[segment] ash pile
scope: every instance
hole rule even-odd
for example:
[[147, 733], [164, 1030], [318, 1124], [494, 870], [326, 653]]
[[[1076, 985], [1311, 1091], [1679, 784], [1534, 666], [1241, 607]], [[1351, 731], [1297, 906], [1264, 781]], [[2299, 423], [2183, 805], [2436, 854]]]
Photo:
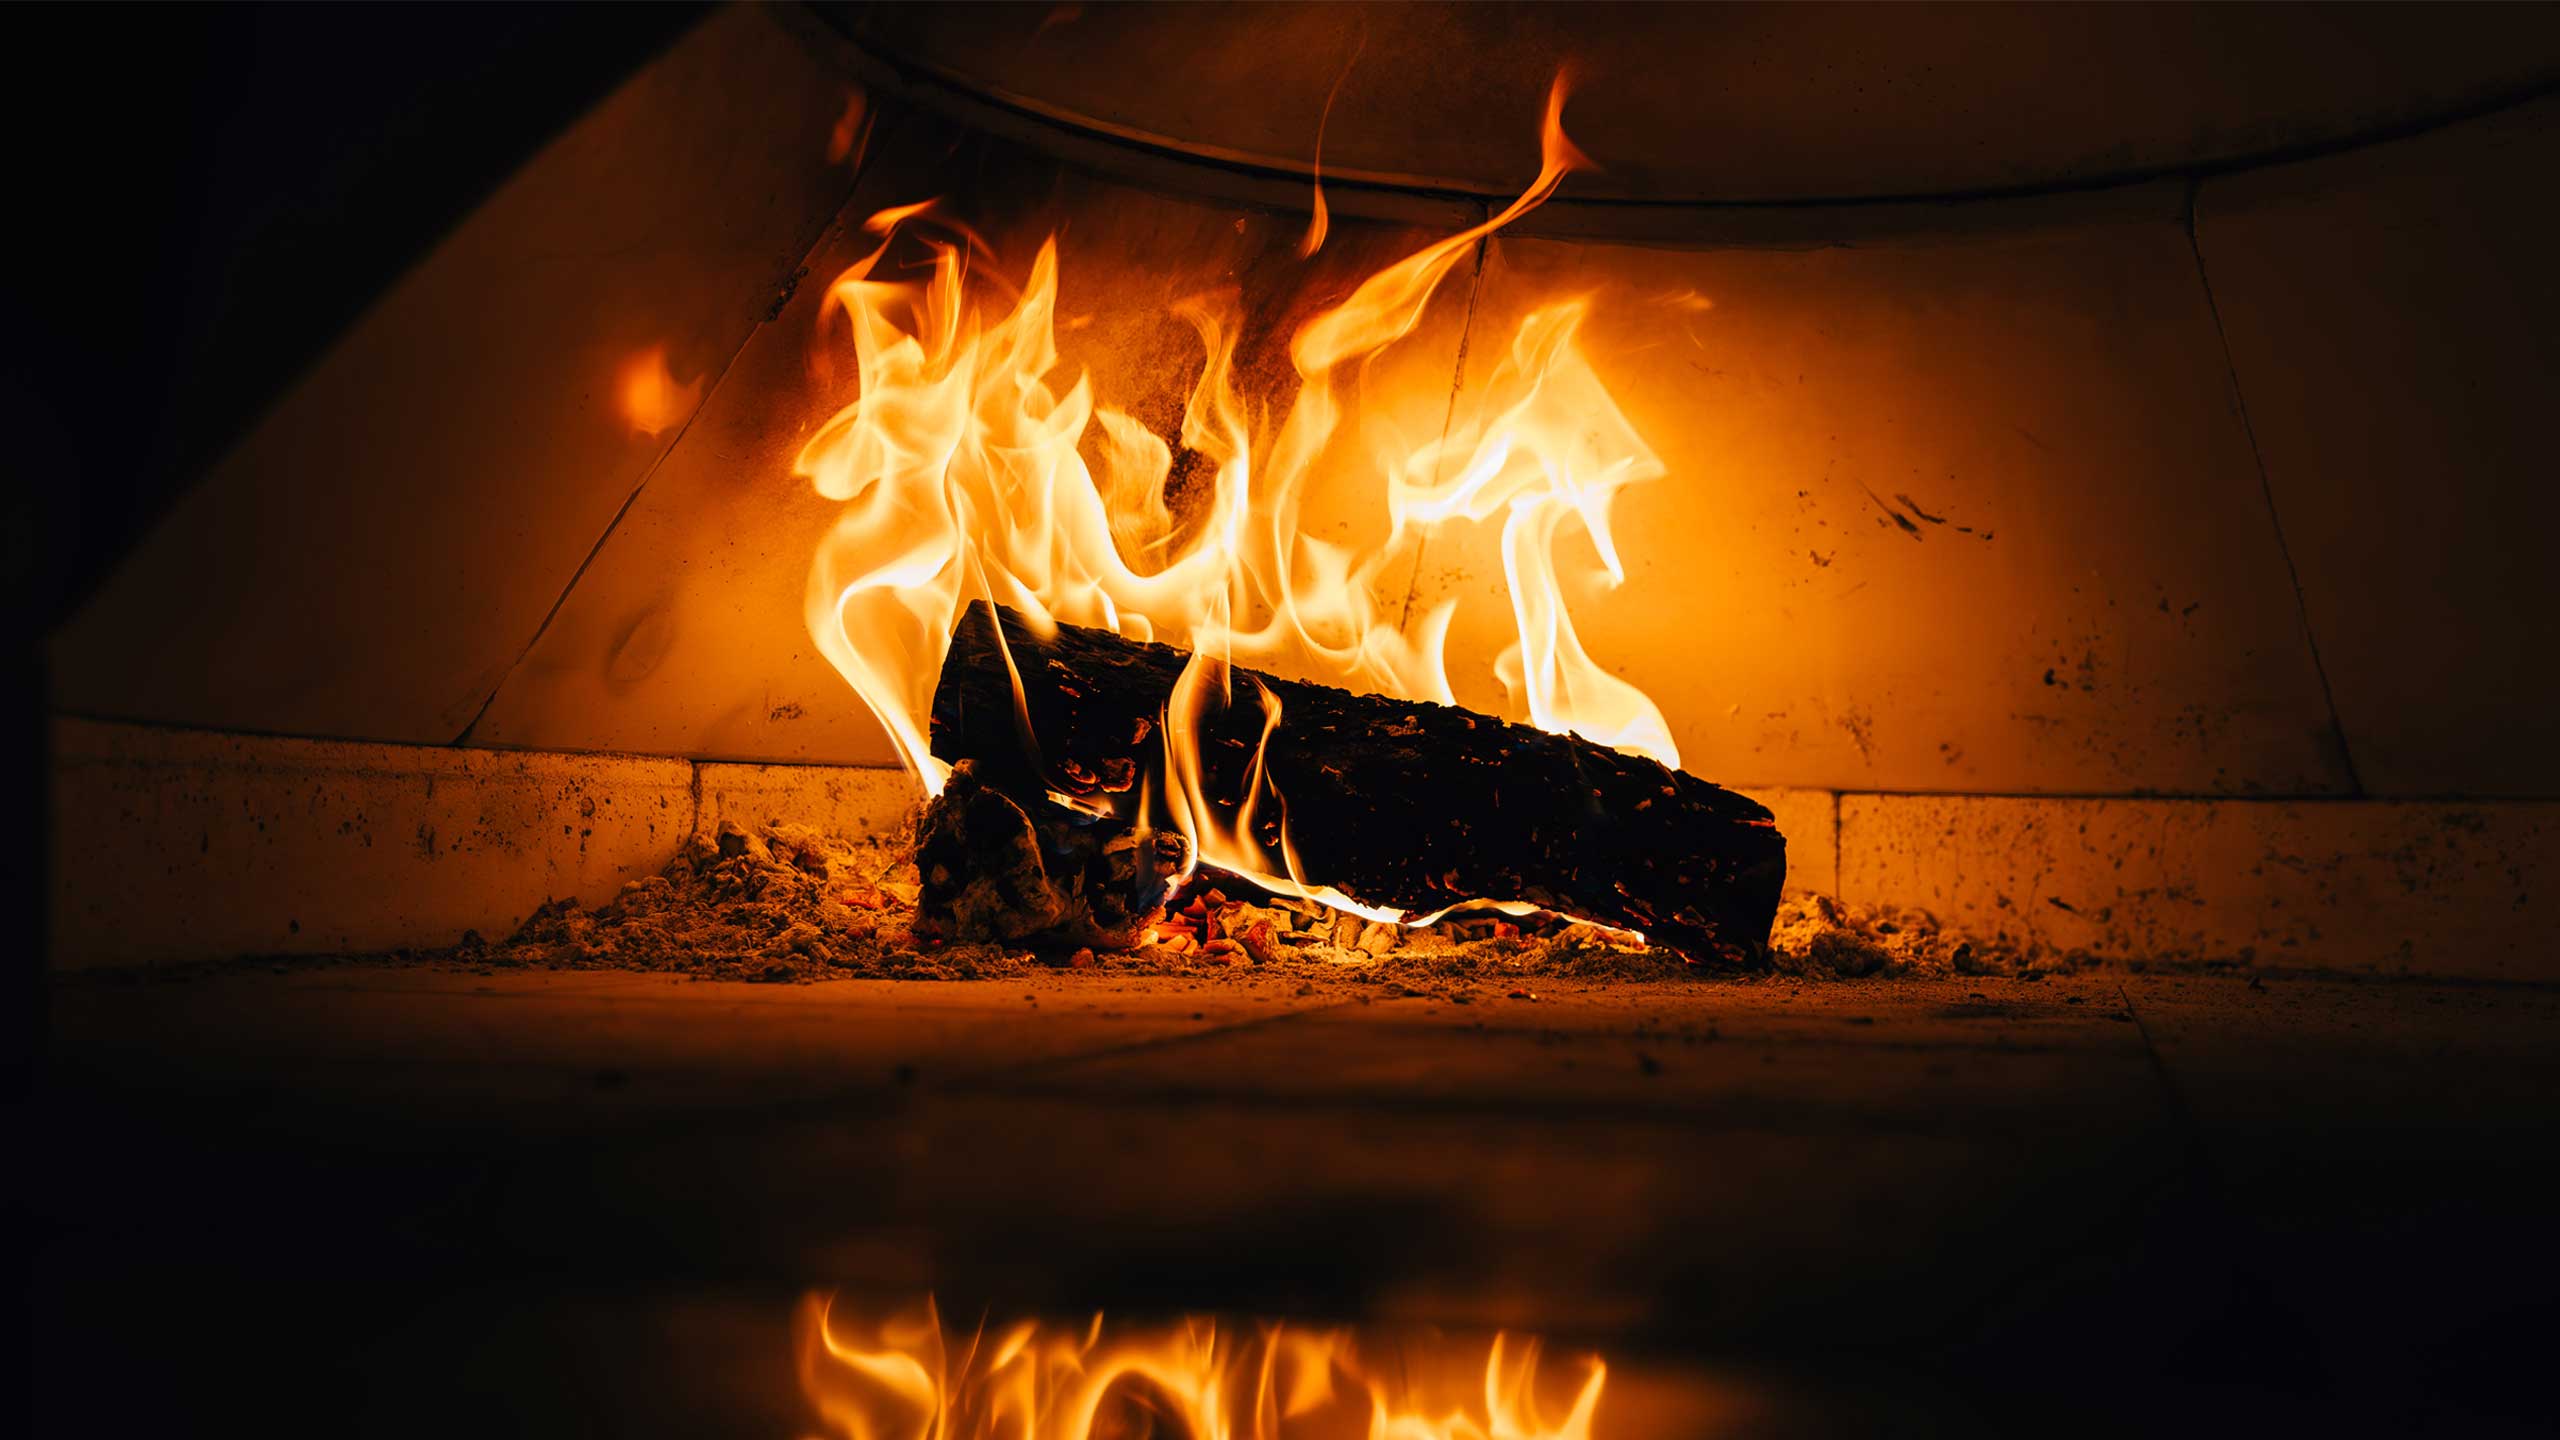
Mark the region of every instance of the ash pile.
[[[1007, 939], [973, 931], [968, 904], [930, 906], [915, 834], [855, 841], [789, 822], [722, 826], [691, 838], [659, 873], [628, 882], [611, 902], [590, 909], [570, 899], [545, 904], [504, 940], [474, 938], [423, 958], [481, 968], [613, 968], [775, 984], [850, 979], [952, 980], [1086, 976], [1283, 976], [1303, 984], [1463, 995], [1479, 987], [1510, 995], [1561, 982], [1694, 981], [1718, 976], [1627, 934], [1553, 915], [1454, 914], [1422, 928], [1386, 923], [1263, 890], [1209, 870], [1167, 877], [1162, 901], [1113, 934], [1077, 926]], [[2037, 974], [2081, 959], [2041, 956], [1966, 936], [1915, 910], [1845, 906], [1826, 896], [1796, 892], [1781, 905], [1769, 952], [1772, 979], [1954, 974]], [[996, 913], [1018, 928], [1026, 911], [1009, 903]]]

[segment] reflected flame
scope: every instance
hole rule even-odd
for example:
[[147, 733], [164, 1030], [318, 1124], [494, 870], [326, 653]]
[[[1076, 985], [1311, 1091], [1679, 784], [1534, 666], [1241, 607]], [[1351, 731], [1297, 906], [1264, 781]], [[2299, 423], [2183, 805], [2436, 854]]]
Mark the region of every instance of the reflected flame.
[[[1041, 632], [1062, 621], [1185, 646], [1193, 654], [1158, 726], [1165, 744], [1162, 783], [1139, 791], [1190, 838], [1195, 861], [1377, 919], [1427, 920], [1357, 905], [1312, 876], [1286, 835], [1286, 805], [1254, 757], [1247, 795], [1208, 796], [1196, 742], [1209, 707], [1251, 702], [1265, 710], [1264, 741], [1286, 720], [1268, 689], [1237, 695], [1230, 668], [1246, 665], [1355, 690], [1454, 705], [1444, 647], [1458, 599], [1403, 618], [1404, 579], [1433, 531], [1497, 521], [1516, 639], [1493, 663], [1493, 675], [1532, 724], [1679, 764], [1667, 721], [1647, 695], [1597, 666], [1578, 639], [1563, 592], [1569, 576], [1623, 583], [1609, 512], [1620, 489], [1665, 473], [1585, 360], [1577, 340], [1587, 301], [1555, 302], [1524, 318], [1487, 386], [1481, 418], [1387, 453], [1351, 454], [1353, 406], [1384, 421], [1410, 406], [1417, 430], [1442, 432], [1447, 393], [1362, 393], [1371, 360], [1415, 331], [1436, 288], [1482, 239], [1548, 199], [1571, 171], [1591, 165], [1562, 130], [1562, 77], [1545, 107], [1538, 179], [1500, 213], [1386, 266], [1294, 332], [1288, 349], [1300, 386], [1276, 424], [1234, 389], [1235, 318], [1205, 301], [1179, 307], [1207, 355], [1174, 437], [1161, 437], [1093, 394], [1089, 376], [1062, 376], [1055, 339], [1059, 260], [1055, 236], [1041, 246], [1018, 291], [1002, 281], [987, 242], [925, 202], [879, 213], [866, 226], [881, 242], [830, 287], [858, 366], [859, 395], [810, 436], [796, 469], [842, 508], [812, 567], [806, 614], [815, 642], [885, 725], [905, 764], [936, 794], [948, 768], [929, 753], [926, 720], [950, 633], [968, 605], [989, 600], [1023, 614]], [[1316, 479], [1356, 472], [1387, 509], [1388, 538], [1361, 552], [1301, 532], [1301, 508]], [[1169, 498], [1172, 440], [1213, 469], [1205, 497]], [[877, 278], [888, 254], [920, 245], [931, 261], [923, 284]]]
[[831, 130], [826, 154], [829, 164], [841, 164], [850, 161], [858, 165], [860, 146], [868, 131], [870, 113], [862, 93], [848, 93], [844, 107]]
[[680, 385], [669, 371], [666, 348], [658, 344], [630, 356], [617, 371], [616, 394], [621, 413], [635, 433], [655, 437], [680, 423], [695, 410], [702, 393], [702, 378]]
[[1495, 1335], [1479, 1368], [1456, 1346], [1370, 1353], [1348, 1332], [1266, 1324], [1244, 1331], [1195, 1317], [1151, 1329], [1110, 1328], [1100, 1315], [1073, 1330], [1023, 1321], [991, 1333], [983, 1323], [965, 1332], [944, 1322], [930, 1299], [912, 1309], [875, 1317], [853, 1316], [831, 1296], [804, 1300], [795, 1324], [801, 1388], [829, 1434], [852, 1440], [1080, 1440], [1170, 1432], [1194, 1440], [1280, 1440], [1332, 1436], [1387, 1440], [1589, 1440], [1607, 1372], [1598, 1357], [1585, 1358], [1569, 1387], [1542, 1373], [1539, 1343]]

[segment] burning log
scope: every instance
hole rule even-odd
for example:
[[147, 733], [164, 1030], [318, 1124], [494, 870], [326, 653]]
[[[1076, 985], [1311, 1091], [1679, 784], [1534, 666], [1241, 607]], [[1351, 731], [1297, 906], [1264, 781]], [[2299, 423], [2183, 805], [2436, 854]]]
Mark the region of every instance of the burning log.
[[[1753, 962], [1766, 947], [1784, 876], [1784, 842], [1769, 811], [1752, 800], [1644, 758], [1460, 709], [1235, 671], [1232, 704], [1209, 708], [1198, 724], [1203, 791], [1232, 823], [1259, 761], [1271, 791], [1247, 828], [1269, 855], [1280, 856], [1284, 824], [1310, 884], [1330, 886], [1358, 902], [1419, 917], [1472, 901], [1513, 901], [1632, 930], [1691, 957]], [[938, 758], [971, 762], [971, 784], [1105, 828], [1137, 829], [1139, 778], [1164, 774], [1163, 718], [1188, 654], [1069, 624], [1044, 641], [1016, 613], [973, 605], [955, 631], [932, 704], [931, 745]], [[1254, 687], [1280, 703], [1282, 718], [1268, 739]], [[1048, 800], [1057, 793], [1124, 818], [1099, 820]]]
[[1034, 794], [1018, 800], [982, 783], [973, 762], [961, 761], [918, 824], [916, 859], [921, 884], [915, 928], [921, 935], [1068, 947], [1085, 945], [1124, 950], [1134, 944], [1185, 867], [1189, 848], [1180, 833], [1144, 833], [1114, 817], [1088, 815]]

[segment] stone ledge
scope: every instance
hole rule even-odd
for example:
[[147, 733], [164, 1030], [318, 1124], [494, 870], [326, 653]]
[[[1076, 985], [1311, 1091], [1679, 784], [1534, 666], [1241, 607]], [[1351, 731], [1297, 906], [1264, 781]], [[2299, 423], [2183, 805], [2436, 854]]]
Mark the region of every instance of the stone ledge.
[[53, 733], [51, 964], [59, 970], [146, 966], [257, 955], [357, 953], [448, 945], [468, 930], [503, 935], [546, 899], [569, 896], [600, 905], [629, 879], [656, 871], [691, 831], [731, 818], [747, 823], [792, 819], [855, 836], [886, 836], [914, 805], [918, 793], [903, 772], [873, 768], [715, 763], [649, 756], [476, 749], [246, 735], [58, 718]]
[[56, 723], [52, 815], [52, 964], [59, 969], [161, 964], [259, 954], [360, 952], [448, 943], [469, 929], [502, 933], [552, 895], [602, 903], [628, 878], [656, 868], [692, 828], [694, 768], [687, 760], [477, 750], [229, 735], [65, 720]]
[[921, 788], [901, 769], [811, 765], [699, 762], [699, 824], [708, 828], [730, 819], [746, 825], [793, 821], [854, 838], [888, 838], [923, 798]]
[[[600, 904], [630, 878], [655, 871], [694, 828], [792, 819], [860, 837], [891, 834], [918, 798], [903, 772], [875, 768], [727, 763], [644, 756], [486, 750], [250, 736], [61, 719], [54, 730], [52, 965], [61, 970], [180, 963], [250, 955], [366, 952], [449, 944], [469, 928], [500, 935], [554, 895]], [[2122, 959], [2230, 960], [2265, 967], [2515, 980], [2560, 981], [2560, 890], [2535, 883], [2560, 867], [2560, 802], [2358, 802], [1915, 795], [1752, 788], [1790, 838], [1790, 884], [1856, 901], [1913, 904], [1982, 933]]]
[[2261, 967], [2524, 981], [2560, 981], [2560, 888], [2546, 878], [2560, 871], [2560, 802], [2297, 801], [1843, 794], [1841, 798], [1841, 896], [1856, 903], [1887, 900], [1925, 907], [1947, 922], [2014, 940], [2087, 950], [2103, 958], [2235, 961]]
[[1817, 789], [1737, 787], [1745, 794], [1770, 809], [1787, 844], [1787, 888], [1838, 894], [1837, 797], [1834, 791]]

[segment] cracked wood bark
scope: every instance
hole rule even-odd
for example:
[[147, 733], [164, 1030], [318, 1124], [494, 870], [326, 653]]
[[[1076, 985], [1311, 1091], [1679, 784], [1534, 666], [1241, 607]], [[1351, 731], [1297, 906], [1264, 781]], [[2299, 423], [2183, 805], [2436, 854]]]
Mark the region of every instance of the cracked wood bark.
[[[1637, 756], [1453, 707], [1350, 692], [1234, 670], [1231, 704], [1202, 718], [1206, 788], [1231, 818], [1264, 721], [1256, 684], [1280, 700], [1283, 715], [1263, 758], [1285, 806], [1262, 801], [1254, 828], [1273, 854], [1283, 816], [1311, 883], [1330, 884], [1358, 901], [1421, 915], [1468, 899], [1513, 900], [1631, 930], [1691, 957], [1750, 963], [1763, 955], [1785, 875], [1784, 842], [1769, 811], [1751, 799]], [[943, 760], [970, 759], [978, 779], [1030, 806], [1053, 789], [1133, 813], [1137, 785], [1148, 776], [1163, 796], [1160, 721], [1187, 652], [1071, 625], [1042, 640], [1018, 614], [977, 604], [956, 627], [933, 702], [931, 748]], [[1004, 651], [1011, 651], [1036, 747], [1025, 743]]]
[[1029, 794], [1018, 799], [982, 782], [974, 760], [957, 763], [942, 792], [927, 806], [918, 826], [915, 859], [922, 884], [916, 926], [919, 934], [1056, 948], [1130, 949], [1156, 917], [1187, 860], [1188, 846], [1177, 832], [1145, 833], [1117, 818], [1089, 815]]

